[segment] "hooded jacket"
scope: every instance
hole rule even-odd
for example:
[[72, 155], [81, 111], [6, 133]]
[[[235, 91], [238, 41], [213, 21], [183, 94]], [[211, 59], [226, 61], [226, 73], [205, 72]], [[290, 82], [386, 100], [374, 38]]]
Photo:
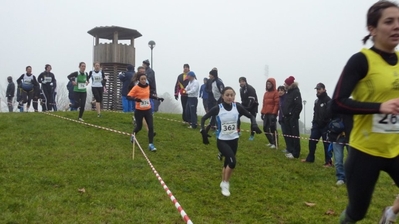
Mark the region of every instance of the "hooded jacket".
[[125, 97], [126, 97], [130, 89], [129, 90], [129, 86], [133, 77], [134, 73], [134, 71], [132, 67], [130, 70], [129, 68], [126, 72], [118, 74], [118, 79], [122, 82], [121, 95]]
[[302, 100], [300, 91], [298, 87], [298, 83], [294, 81], [294, 83], [290, 85], [287, 89], [286, 97], [285, 97], [283, 106], [282, 107], [282, 113], [285, 119], [286, 118], [292, 118], [299, 119], [301, 111], [302, 111]]
[[270, 89], [266, 89], [266, 92], [264, 93], [263, 102], [263, 106], [261, 112], [261, 114], [269, 114], [276, 115], [277, 117], [279, 106], [279, 96], [278, 92], [276, 88], [276, 82], [274, 78], [269, 78], [266, 83], [269, 82], [273, 85], [272, 86]]

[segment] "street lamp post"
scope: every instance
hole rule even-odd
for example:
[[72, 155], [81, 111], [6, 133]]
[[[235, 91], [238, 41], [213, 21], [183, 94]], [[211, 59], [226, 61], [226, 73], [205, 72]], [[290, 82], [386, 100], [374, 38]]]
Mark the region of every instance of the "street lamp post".
[[304, 108], [304, 125], [303, 130], [304, 128], [304, 134], [306, 134], [306, 105], [307, 101], [305, 100], [303, 100]]
[[154, 48], [156, 44], [155, 41], [152, 40], [148, 42], [148, 46], [150, 47], [151, 51], [151, 70], [153, 67], [153, 48]]

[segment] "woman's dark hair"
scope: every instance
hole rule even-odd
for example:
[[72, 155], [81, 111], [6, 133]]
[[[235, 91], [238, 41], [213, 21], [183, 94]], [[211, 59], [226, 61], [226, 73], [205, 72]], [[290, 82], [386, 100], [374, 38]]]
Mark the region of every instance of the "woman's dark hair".
[[236, 93], [232, 87], [226, 86], [228, 87], [226, 87], [222, 90], [221, 94], [224, 95], [225, 91], [230, 90], [232, 90], [234, 93], [235, 95]]
[[45, 65], [45, 69], [46, 71], [48, 67], [52, 65], [49, 64], [47, 64]]
[[82, 64], [85, 64], [85, 62], [80, 62], [79, 64], [79, 68]]
[[[396, 3], [386, 0], [380, 0], [370, 7], [367, 13], [367, 27], [371, 26], [372, 27], [377, 27], [378, 23], [378, 22], [380, 19], [384, 10], [388, 8], [393, 7], [399, 8], [399, 5]], [[371, 36], [370, 34], [363, 38], [363, 43], [364, 45]]]
[[282, 85], [278, 87], [277, 90], [278, 91], [283, 90], [285, 93], [286, 89], [285, 86]]
[[33, 68], [30, 66], [26, 66], [26, 70], [29, 68]]

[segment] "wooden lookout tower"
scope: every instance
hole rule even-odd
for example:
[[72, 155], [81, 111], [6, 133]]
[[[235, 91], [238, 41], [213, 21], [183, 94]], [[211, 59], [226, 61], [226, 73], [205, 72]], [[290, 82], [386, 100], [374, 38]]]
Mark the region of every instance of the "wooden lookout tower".
[[[142, 36], [137, 30], [114, 26], [105, 26], [101, 27], [96, 27], [87, 32], [95, 38], [93, 53], [93, 62], [100, 62], [103, 73], [109, 77], [106, 85], [107, 93], [104, 93], [103, 100], [103, 109], [114, 110], [122, 110], [121, 95], [120, 91], [122, 84], [119, 80], [118, 77], [119, 72], [125, 72], [128, 64], [135, 65], [135, 53], [134, 40], [137, 38]], [[119, 40], [129, 40], [131, 44], [126, 44], [118, 43]], [[109, 43], [100, 43], [100, 39], [105, 39], [113, 41]]]

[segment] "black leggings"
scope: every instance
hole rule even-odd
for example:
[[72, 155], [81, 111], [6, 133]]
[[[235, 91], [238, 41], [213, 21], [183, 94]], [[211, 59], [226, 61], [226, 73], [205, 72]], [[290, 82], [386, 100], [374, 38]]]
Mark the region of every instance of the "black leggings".
[[370, 155], [351, 147], [349, 147], [348, 157], [345, 163], [345, 168], [346, 180], [349, 202], [346, 211], [346, 216], [354, 221], [358, 221], [364, 218], [367, 212], [377, 180], [381, 171], [384, 171], [389, 174], [397, 186], [399, 186], [399, 156], [391, 159], [384, 158]]
[[74, 96], [75, 104], [74, 108], [76, 108], [80, 107], [79, 112], [79, 118], [82, 118], [85, 108], [86, 101], [87, 95], [87, 93], [85, 92], [74, 92]]
[[136, 134], [142, 129], [143, 121], [143, 117], [146, 121], [148, 126], [148, 135], [149, 143], [152, 144], [153, 142], [154, 133], [153, 122], [153, 117], [151, 109], [147, 110], [138, 110], [136, 109], [134, 113], [134, 116], [136, 121], [136, 125], [133, 131], [134, 134]]
[[237, 139], [229, 140], [221, 140], [217, 139], [217, 146], [222, 155], [225, 157], [224, 165], [225, 169], [228, 165], [231, 169], [234, 169], [236, 165], [236, 160], [235, 156], [237, 151], [238, 145], [238, 137]]
[[263, 130], [267, 139], [268, 139], [269, 143], [273, 145], [276, 145], [276, 123], [278, 121], [274, 118], [277, 117], [271, 114], [267, 114], [264, 116], [263, 125]]
[[54, 104], [54, 95], [53, 90], [51, 86], [43, 85], [42, 86], [43, 96], [44, 98], [44, 102], [42, 102], [46, 105], [43, 105], [46, 110], [51, 111]]
[[31, 103], [32, 100], [33, 104], [33, 107], [36, 112], [38, 109], [38, 99], [36, 91], [39, 91], [36, 89], [35, 88], [29, 91], [26, 91], [21, 88], [20, 90], [21, 102], [19, 103], [27, 103], [27, 107], [30, 107]]
[[103, 98], [103, 94], [104, 88], [102, 87], [92, 87], [92, 92], [95, 99], [97, 103], [101, 103]]

